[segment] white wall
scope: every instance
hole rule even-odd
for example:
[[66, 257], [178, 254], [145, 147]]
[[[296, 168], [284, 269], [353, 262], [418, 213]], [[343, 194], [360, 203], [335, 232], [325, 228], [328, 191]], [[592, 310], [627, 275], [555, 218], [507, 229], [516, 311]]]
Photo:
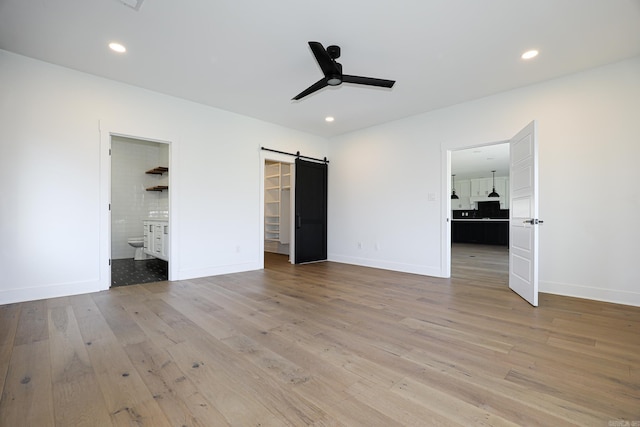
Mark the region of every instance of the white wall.
[[170, 194], [172, 241], [171, 277], [181, 279], [259, 268], [262, 262], [260, 174], [261, 146], [323, 158], [327, 155], [324, 139], [227, 112], [66, 69], [0, 50], [0, 246], [0, 304], [94, 291], [108, 287], [109, 229], [108, 205], [109, 175], [105, 144], [111, 133], [171, 143], [171, 189]]
[[349, 134], [330, 141], [237, 115], [40, 62], [0, 50], [0, 281], [0, 303], [95, 291], [109, 286], [104, 264], [108, 258], [108, 204], [109, 177], [104, 152], [111, 133], [170, 143], [172, 256], [170, 276], [181, 279], [260, 268], [263, 259], [261, 174], [266, 156], [259, 146], [329, 158], [329, 259], [438, 276], [444, 271], [441, 252], [448, 181], [441, 150], [506, 140], [531, 120], [538, 120], [540, 151], [540, 217], [546, 221], [540, 230], [540, 290], [640, 306], [640, 269], [635, 266], [640, 253], [634, 222], [640, 209], [640, 175], [636, 164], [640, 151], [635, 127], [640, 113], [640, 58]]
[[540, 216], [545, 222], [540, 229], [540, 291], [640, 306], [640, 247], [635, 222], [640, 210], [640, 182], [638, 126], [640, 115], [640, 57], [565, 77], [338, 137], [330, 141], [329, 208], [329, 256], [331, 260], [441, 276], [445, 270], [441, 251], [446, 221], [445, 197], [449, 183], [441, 150], [507, 140], [533, 119], [538, 122], [540, 193]]

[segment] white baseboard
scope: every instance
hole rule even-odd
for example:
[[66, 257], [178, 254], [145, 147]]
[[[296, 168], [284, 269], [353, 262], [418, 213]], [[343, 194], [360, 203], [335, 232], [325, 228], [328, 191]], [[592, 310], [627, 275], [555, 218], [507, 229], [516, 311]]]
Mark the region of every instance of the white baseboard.
[[[0, 291], [0, 305], [52, 298], [83, 294], [102, 291], [109, 288], [101, 287], [100, 280], [89, 281], [5, 290]], [[640, 307], [640, 292], [633, 292], [592, 287], [570, 284], [540, 281], [539, 286], [540, 292]], [[354, 257], [335, 255], [330, 255], [329, 261], [408, 273], [436, 277], [443, 277], [439, 268]], [[177, 280], [183, 280], [257, 270], [261, 268], [258, 262], [251, 262], [233, 265], [179, 271]]]
[[439, 267], [431, 267], [419, 265], [400, 263], [374, 259], [345, 256], [332, 254], [328, 256], [329, 261], [368, 267], [395, 271], [414, 274], [443, 278], [442, 272]]
[[[76, 295], [96, 292], [108, 290], [109, 286], [105, 287], [100, 284], [100, 280], [81, 282], [56, 284], [34, 287], [29, 287], [5, 290], [0, 290], [0, 305], [30, 301]], [[217, 267], [178, 271], [176, 275], [178, 280], [183, 280], [255, 270], [262, 268], [257, 262], [247, 263]]]
[[[640, 307], [640, 292], [633, 292], [583, 286], [578, 285], [539, 281], [539, 292], [593, 300]], [[430, 276], [439, 278], [443, 277], [442, 273], [439, 268], [420, 266], [354, 257], [337, 255], [330, 255], [329, 261], [362, 266]]]
[[600, 288], [579, 285], [539, 281], [539, 292], [580, 298], [640, 307], [640, 292], [633, 292]]
[[181, 270], [176, 273], [177, 279], [175, 280], [185, 280], [213, 276], [257, 270], [261, 269], [261, 266], [259, 262], [247, 262], [247, 263], [201, 268], [195, 269]]
[[100, 280], [70, 283], [56, 284], [34, 287], [27, 287], [0, 291], [0, 305], [14, 303], [76, 295], [96, 292], [109, 289], [101, 287]]

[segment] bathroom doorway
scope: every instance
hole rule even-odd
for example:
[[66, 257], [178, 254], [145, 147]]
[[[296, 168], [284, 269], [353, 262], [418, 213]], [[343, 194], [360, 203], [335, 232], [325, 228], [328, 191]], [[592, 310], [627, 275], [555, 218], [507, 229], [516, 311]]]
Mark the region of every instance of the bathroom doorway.
[[121, 136], [111, 135], [111, 157], [110, 232], [111, 287], [153, 282], [168, 280], [170, 239], [169, 226], [169, 144]]

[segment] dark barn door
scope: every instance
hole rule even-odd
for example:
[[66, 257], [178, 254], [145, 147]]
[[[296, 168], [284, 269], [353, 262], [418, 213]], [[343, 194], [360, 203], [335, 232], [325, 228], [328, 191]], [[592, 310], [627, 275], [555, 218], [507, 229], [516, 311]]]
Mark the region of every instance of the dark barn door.
[[327, 260], [327, 164], [305, 161], [298, 158], [295, 162], [295, 264]]

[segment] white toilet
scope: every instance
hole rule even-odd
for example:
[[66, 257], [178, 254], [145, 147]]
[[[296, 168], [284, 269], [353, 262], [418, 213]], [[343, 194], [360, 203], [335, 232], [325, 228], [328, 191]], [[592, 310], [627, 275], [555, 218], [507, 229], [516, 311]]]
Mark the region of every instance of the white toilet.
[[134, 260], [146, 260], [150, 258], [144, 253], [144, 237], [132, 237], [127, 240], [129, 245], [135, 248]]

